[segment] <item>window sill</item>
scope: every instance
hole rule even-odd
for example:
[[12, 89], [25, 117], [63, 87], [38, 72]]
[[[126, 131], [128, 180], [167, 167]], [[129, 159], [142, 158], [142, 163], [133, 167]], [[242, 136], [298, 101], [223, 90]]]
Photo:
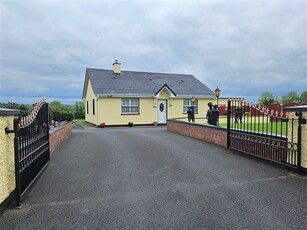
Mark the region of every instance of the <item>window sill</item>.
[[120, 115], [140, 115], [140, 113], [139, 113], [131, 114], [133, 113], [129, 114], [123, 113]]

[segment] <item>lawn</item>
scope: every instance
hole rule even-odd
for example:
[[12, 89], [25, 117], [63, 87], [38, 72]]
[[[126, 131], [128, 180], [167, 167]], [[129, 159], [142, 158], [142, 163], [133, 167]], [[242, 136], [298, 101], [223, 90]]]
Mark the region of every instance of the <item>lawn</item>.
[[[243, 130], [253, 131], [258, 133], [271, 134], [275, 134], [285, 136], [287, 136], [288, 129], [287, 125], [289, 124], [286, 122], [270, 122], [266, 123], [242, 123], [244, 124], [237, 123], [233, 123], [231, 126], [231, 128]], [[219, 126], [227, 128], [227, 123], [220, 123]]]

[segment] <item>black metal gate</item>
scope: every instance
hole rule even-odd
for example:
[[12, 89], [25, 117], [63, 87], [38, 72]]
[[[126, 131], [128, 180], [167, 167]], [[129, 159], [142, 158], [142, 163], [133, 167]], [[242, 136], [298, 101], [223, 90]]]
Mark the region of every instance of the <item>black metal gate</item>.
[[227, 132], [227, 147], [231, 149], [252, 155], [281, 165], [300, 172], [301, 145], [300, 134], [299, 130], [296, 130], [295, 121], [300, 125], [300, 121], [299, 118], [289, 118], [287, 113], [283, 113], [282, 109], [279, 111], [274, 111], [262, 106], [249, 104], [243, 99], [231, 99], [228, 101]]
[[15, 137], [14, 141], [15, 147], [15, 156], [16, 190], [16, 205], [19, 206], [22, 199], [28, 190], [48, 164], [50, 159], [49, 146], [49, 134], [48, 111], [48, 105], [45, 100], [42, 100], [35, 105], [33, 110], [30, 115], [23, 117], [20, 119], [16, 118], [14, 121]]

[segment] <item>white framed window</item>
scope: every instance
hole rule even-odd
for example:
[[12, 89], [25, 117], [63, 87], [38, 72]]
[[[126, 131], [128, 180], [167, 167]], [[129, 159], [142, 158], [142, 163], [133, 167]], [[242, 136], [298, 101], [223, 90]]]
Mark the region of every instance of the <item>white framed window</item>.
[[184, 99], [183, 104], [183, 113], [187, 113], [189, 107], [192, 106], [194, 107], [194, 113], [198, 113], [198, 101], [196, 98], [194, 102], [191, 101], [191, 99]]
[[139, 99], [122, 99], [122, 114], [139, 114]]
[[93, 113], [94, 116], [95, 114], [95, 99], [92, 99]]

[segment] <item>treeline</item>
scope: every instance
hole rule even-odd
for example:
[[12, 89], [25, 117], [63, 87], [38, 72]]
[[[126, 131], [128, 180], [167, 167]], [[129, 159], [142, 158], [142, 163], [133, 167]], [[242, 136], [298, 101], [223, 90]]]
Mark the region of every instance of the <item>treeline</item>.
[[287, 94], [280, 97], [274, 95], [270, 92], [263, 92], [260, 96], [258, 100], [258, 103], [262, 105], [266, 105], [274, 103], [280, 103], [284, 104], [289, 103], [306, 104], [307, 102], [307, 91], [305, 91], [300, 94], [300, 95], [295, 92], [290, 92]]
[[20, 104], [12, 102], [7, 102], [9, 103], [0, 103], [0, 108], [15, 109], [20, 110], [20, 112], [21, 116], [25, 116], [29, 114], [32, 111], [33, 105], [24, 104]]
[[[53, 101], [49, 104], [50, 120], [63, 121], [68, 120], [66, 121], [71, 121], [74, 119], [84, 119], [85, 117], [85, 108], [84, 103], [80, 101], [76, 102], [73, 106], [69, 105], [62, 104], [60, 101]], [[0, 107], [3, 108], [16, 109], [20, 110], [20, 112], [21, 116], [25, 116], [31, 112], [33, 108], [33, 105], [23, 104], [21, 104], [10, 102], [6, 103], [0, 103]]]
[[74, 106], [66, 105], [58, 101], [54, 101], [49, 104], [50, 114], [50, 115], [53, 120], [60, 121], [65, 121], [63, 120], [71, 121], [74, 119], [84, 119], [85, 117], [85, 110], [84, 103], [82, 102], [75, 102]]

